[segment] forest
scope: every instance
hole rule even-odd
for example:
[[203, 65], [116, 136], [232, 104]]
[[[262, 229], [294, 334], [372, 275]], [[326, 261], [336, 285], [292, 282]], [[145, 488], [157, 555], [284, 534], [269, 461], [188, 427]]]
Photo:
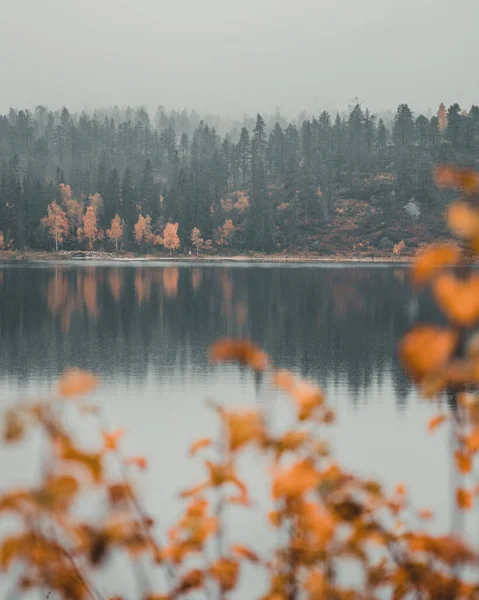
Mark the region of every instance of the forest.
[[64, 107], [56, 112], [39, 105], [34, 111], [12, 109], [0, 118], [0, 247], [8, 249], [68, 250], [91, 249], [148, 253], [156, 251], [209, 253], [220, 252], [313, 252], [325, 255], [346, 252], [361, 252], [368, 256], [397, 248], [410, 250], [446, 235], [443, 213], [450, 196], [434, 184], [433, 166], [454, 163], [464, 167], [476, 167], [479, 159], [479, 105], [464, 111], [457, 103], [446, 108], [442, 103], [433, 117], [415, 114], [407, 104], [401, 104], [391, 119], [379, 118], [355, 101], [345, 113], [311, 115], [303, 114], [289, 122], [280, 115], [239, 119], [221, 119], [186, 111], [168, 111], [161, 106], [152, 119], [145, 108], [112, 109], [75, 113]]

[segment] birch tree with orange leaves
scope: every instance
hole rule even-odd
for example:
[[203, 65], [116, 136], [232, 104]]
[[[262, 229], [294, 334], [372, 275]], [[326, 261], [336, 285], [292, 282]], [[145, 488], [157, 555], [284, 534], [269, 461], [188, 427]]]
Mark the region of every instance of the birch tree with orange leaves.
[[88, 248], [92, 250], [97, 239], [99, 235], [99, 230], [97, 226], [97, 217], [94, 206], [90, 205], [87, 209], [83, 217], [83, 227], [78, 230], [78, 235], [79, 241], [86, 239], [88, 243]]
[[112, 218], [110, 229], [108, 229], [106, 233], [108, 237], [115, 245], [115, 249], [118, 253], [118, 245], [122, 238], [124, 230], [124, 221], [120, 218], [118, 214], [116, 214], [113, 220]]
[[42, 218], [42, 223], [48, 230], [49, 235], [55, 242], [55, 250], [58, 251], [58, 245], [62, 243], [64, 238], [69, 233], [69, 227], [67, 215], [54, 200], [47, 208], [47, 215]]
[[192, 230], [190, 237], [192, 244], [196, 249], [196, 255], [198, 259], [198, 257], [199, 249], [203, 247], [203, 243], [204, 241], [202, 237], [201, 238], [201, 233], [199, 229], [196, 227]]
[[177, 232], [178, 232], [179, 223], [168, 223], [164, 229], [162, 238], [164, 247], [169, 250], [170, 254], [180, 246], [180, 240]]
[[74, 199], [70, 185], [60, 183], [59, 188], [62, 199], [62, 204], [66, 213], [69, 225], [69, 229], [71, 237], [75, 237], [78, 228], [81, 226], [82, 222], [83, 204]]
[[219, 246], [227, 246], [230, 242], [233, 235], [235, 231], [235, 227], [233, 223], [232, 219], [226, 219], [223, 225], [216, 230], [215, 237], [216, 244]]
[[139, 214], [138, 219], [134, 227], [134, 235], [135, 239], [138, 244], [149, 244], [154, 242], [154, 235], [151, 228], [151, 217], [147, 214], [145, 218], [142, 214]]

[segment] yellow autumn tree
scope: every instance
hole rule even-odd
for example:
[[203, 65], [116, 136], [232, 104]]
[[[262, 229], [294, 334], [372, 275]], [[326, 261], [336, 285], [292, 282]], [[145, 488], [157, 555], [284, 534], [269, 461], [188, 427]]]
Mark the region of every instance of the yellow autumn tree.
[[190, 237], [192, 244], [196, 249], [196, 254], [198, 259], [198, 254], [200, 249], [202, 248], [204, 240], [201, 236], [201, 234], [200, 230], [196, 227], [192, 230]]
[[178, 236], [178, 231], [179, 223], [168, 223], [164, 229], [162, 238], [164, 247], [169, 250], [170, 254], [180, 246], [180, 240]]
[[151, 244], [154, 240], [154, 236], [152, 232], [151, 225], [151, 217], [147, 214], [145, 218], [142, 214], [139, 214], [138, 219], [134, 227], [134, 235], [135, 239], [138, 244]]
[[69, 233], [69, 225], [66, 213], [61, 208], [54, 200], [47, 208], [47, 215], [42, 218], [41, 222], [48, 230], [49, 235], [55, 242], [55, 250], [58, 251], [58, 245], [62, 243], [64, 238]]
[[70, 236], [74, 237], [78, 228], [81, 227], [82, 221], [83, 206], [82, 203], [74, 199], [70, 185], [60, 183], [59, 188], [60, 194], [62, 198], [62, 204], [67, 216], [69, 227]]
[[231, 239], [235, 231], [235, 227], [231, 219], [226, 219], [223, 225], [218, 228], [215, 233], [215, 241], [217, 246], [227, 246], [231, 241]]
[[118, 251], [118, 245], [122, 238], [124, 229], [124, 221], [120, 218], [118, 214], [116, 214], [113, 220], [112, 218], [110, 229], [108, 229], [106, 233], [108, 237], [115, 245], [115, 250]]
[[89, 250], [93, 249], [95, 243], [98, 238], [99, 232], [97, 225], [97, 216], [93, 205], [90, 205], [83, 216], [83, 227], [78, 229], [78, 236], [79, 242], [86, 238]]

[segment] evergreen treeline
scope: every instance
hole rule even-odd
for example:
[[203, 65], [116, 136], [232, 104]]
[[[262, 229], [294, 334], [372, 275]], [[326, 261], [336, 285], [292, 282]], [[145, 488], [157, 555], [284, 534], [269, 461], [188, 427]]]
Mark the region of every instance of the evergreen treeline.
[[[94, 203], [99, 231], [107, 232], [116, 214], [123, 220], [123, 245], [135, 248], [134, 226], [140, 215], [151, 217], [152, 239], [158, 239], [168, 222], [178, 222], [181, 245], [189, 247], [192, 228], [198, 228], [203, 240], [224, 239], [220, 227], [231, 218], [229, 244], [239, 249], [271, 250], [307, 246], [308, 238], [330, 221], [339, 197], [371, 201], [392, 191], [399, 207], [412, 197], [425, 210], [439, 203], [431, 169], [436, 162], [454, 162], [475, 167], [479, 158], [479, 106], [464, 112], [458, 104], [439, 108], [437, 116], [415, 115], [405, 103], [399, 106], [392, 123], [386, 123], [356, 103], [345, 115], [323, 113], [288, 123], [282, 118], [235, 121], [218, 123], [220, 129], [230, 128], [221, 137], [214, 126], [204, 123], [196, 113], [158, 111], [152, 123], [146, 109], [117, 109], [89, 114], [72, 114], [66, 108], [54, 113], [41, 105], [32, 111], [11, 109], [7, 115], [0, 116], [0, 227], [6, 247], [53, 248], [45, 218], [52, 200], [65, 210], [65, 184], [84, 212]], [[79, 241], [73, 230], [63, 240], [65, 248], [77, 247]], [[112, 247], [107, 238], [102, 245]]]

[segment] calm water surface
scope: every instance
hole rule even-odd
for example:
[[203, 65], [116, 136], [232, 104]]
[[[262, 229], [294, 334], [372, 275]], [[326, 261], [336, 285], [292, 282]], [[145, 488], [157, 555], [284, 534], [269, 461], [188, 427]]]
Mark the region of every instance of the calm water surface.
[[[419, 399], [397, 362], [396, 348], [400, 338], [416, 320], [438, 319], [429, 298], [416, 296], [410, 288], [404, 267], [323, 265], [319, 266], [183, 266], [63, 264], [52, 266], [0, 265], [0, 402], [3, 407], [48, 390], [65, 367], [74, 365], [100, 374], [103, 384], [93, 399], [103, 407], [110, 428], [126, 426], [125, 452], [149, 457], [151, 467], [139, 482], [149, 509], [165, 524], [177, 517], [180, 506], [174, 494], [202, 477], [201, 462], [187, 459], [187, 447], [194, 439], [214, 433], [215, 420], [205, 401], [210, 397], [229, 405], [245, 406], [253, 404], [257, 385], [252, 375], [234, 366], [210, 367], [206, 357], [208, 345], [220, 336], [247, 336], [262, 345], [277, 365], [318, 381], [338, 413], [338, 424], [331, 428], [330, 437], [338, 456], [349, 469], [391, 483], [406, 482], [418, 507], [429, 507], [438, 515], [432, 527], [442, 531], [454, 522], [449, 499], [450, 474], [446, 427], [433, 437], [425, 435], [426, 421], [436, 410]], [[1, 488], [28, 483], [39, 471], [38, 451], [31, 446], [0, 453]], [[240, 543], [255, 539], [257, 549], [268, 547], [272, 537], [258, 510], [231, 514], [231, 536]], [[257, 509], [267, 506], [263, 467], [244, 457], [243, 474], [251, 483]], [[279, 420], [287, 418], [281, 409], [281, 400], [269, 391], [260, 389], [278, 408]], [[94, 426], [90, 423], [81, 425], [85, 436], [93, 435]]]

